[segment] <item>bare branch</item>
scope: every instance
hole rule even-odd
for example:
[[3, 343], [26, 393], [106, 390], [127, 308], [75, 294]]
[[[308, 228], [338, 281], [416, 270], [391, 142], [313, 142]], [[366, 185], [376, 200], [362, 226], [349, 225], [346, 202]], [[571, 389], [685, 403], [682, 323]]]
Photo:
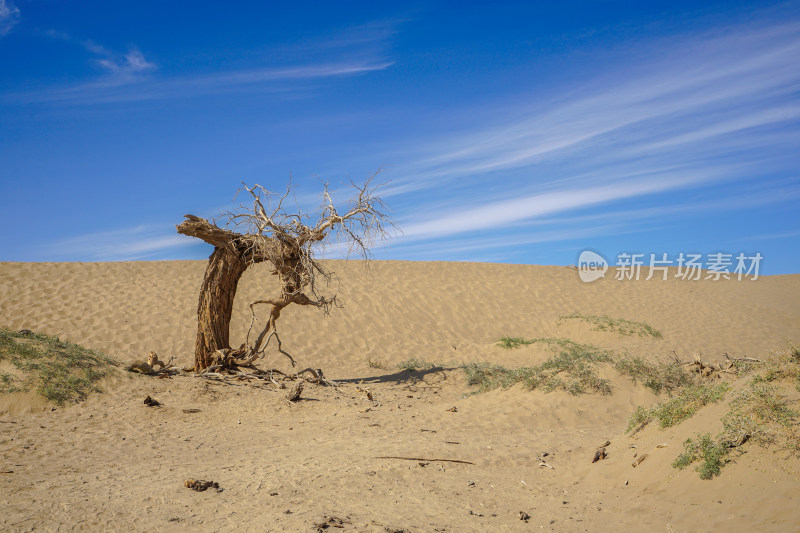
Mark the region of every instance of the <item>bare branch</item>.
[[[240, 205], [238, 209], [224, 214], [228, 226], [244, 231], [240, 233], [225, 229], [198, 217], [187, 215], [187, 220], [177, 227], [178, 232], [205, 240], [219, 249], [227, 250], [227, 256], [215, 260], [239, 264], [241, 272], [227, 270], [221, 266], [215, 270], [210, 265], [206, 276], [228, 273], [234, 285], [232, 290], [223, 290], [221, 294], [234, 294], [238, 276], [249, 266], [255, 263], [269, 261], [273, 268], [272, 274], [278, 277], [280, 292], [272, 297], [250, 302], [251, 319], [246, 341], [247, 353], [237, 354], [234, 360], [236, 364], [250, 364], [258, 358], [274, 336], [278, 344], [278, 349], [294, 363], [294, 359], [284, 351], [275, 325], [282, 309], [291, 304], [316, 307], [328, 314], [332, 308], [341, 306], [336, 296], [323, 294], [334, 277], [314, 256], [315, 245], [331, 241], [347, 244], [350, 252], [356, 251], [367, 262], [371, 257], [370, 248], [376, 239], [382, 240], [388, 237], [387, 227], [394, 227], [377, 192], [381, 185], [373, 186], [372, 181], [380, 172], [376, 172], [361, 185], [352, 184], [356, 192], [344, 214], [339, 214], [327, 185], [323, 185], [323, 203], [316, 223], [312, 225], [305, 223], [310, 218], [302, 213], [287, 213], [283, 201], [292, 193], [291, 183], [281, 197], [258, 184], [250, 186], [243, 182], [237, 194], [246, 192], [251, 202], [250, 206]], [[269, 305], [269, 311], [263, 328], [251, 344], [251, 335], [257, 322], [256, 305]], [[196, 371], [209, 366], [209, 353], [199, 357], [202, 343], [198, 340], [196, 347]], [[227, 322], [223, 342], [227, 344]], [[206, 328], [213, 333], [220, 329]], [[226, 320], [230, 320], [229, 309]]]

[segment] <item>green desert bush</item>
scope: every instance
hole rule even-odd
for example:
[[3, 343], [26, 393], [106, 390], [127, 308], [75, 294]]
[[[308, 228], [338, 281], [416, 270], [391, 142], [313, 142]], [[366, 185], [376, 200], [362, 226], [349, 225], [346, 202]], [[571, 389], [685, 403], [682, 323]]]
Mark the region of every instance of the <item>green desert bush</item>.
[[597, 373], [597, 363], [612, 361], [611, 352], [586, 344], [575, 343], [566, 339], [523, 339], [524, 344], [545, 343], [554, 348], [555, 355], [538, 365], [513, 369], [486, 363], [476, 363], [462, 364], [461, 369], [465, 372], [468, 384], [478, 387], [480, 393], [500, 387], [507, 388], [519, 383], [532, 390], [537, 389], [547, 392], [559, 389], [575, 394], [592, 391], [606, 394], [610, 393], [610, 386], [607, 380], [600, 378]]
[[386, 369], [388, 368], [388, 364], [384, 361], [377, 359], [373, 360], [372, 358], [368, 358], [368, 364], [369, 368], [382, 369]]
[[686, 441], [684, 452], [678, 456], [673, 463], [673, 467], [683, 469], [697, 461], [701, 462], [697, 469], [702, 479], [709, 479], [720, 474], [722, 468], [728, 461], [727, 457], [733, 451], [748, 442], [754, 442], [764, 446], [780, 443], [792, 453], [800, 454], [800, 441], [796, 426], [796, 420], [800, 413], [790, 408], [787, 400], [776, 386], [756, 377], [742, 390], [733, 397], [728, 411], [722, 418], [723, 428], [713, 440], [709, 434], [698, 435], [696, 440], [691, 438]]
[[401, 370], [415, 371], [420, 370], [426, 370], [435, 368], [439, 368], [442, 366], [437, 364], [414, 357], [398, 363], [397, 367]]
[[651, 362], [639, 356], [627, 354], [615, 359], [614, 364], [615, 370], [622, 375], [629, 377], [634, 383], [641, 383], [658, 395], [662, 392], [671, 393], [676, 390], [687, 386], [694, 382], [693, 376], [678, 362], [673, 360], [666, 362]]
[[722, 439], [729, 444], [738, 446], [749, 440], [764, 444], [770, 444], [774, 443], [791, 430], [799, 412], [790, 408], [786, 397], [781, 394], [778, 387], [756, 377], [750, 383], [748, 387], [737, 393], [731, 402], [729, 411], [723, 418]]
[[67, 402], [83, 400], [90, 392], [97, 390], [96, 382], [108, 374], [110, 368], [118, 363], [100, 352], [68, 342], [62, 341], [55, 337], [23, 330], [18, 332], [0, 327], [0, 359], [10, 362], [20, 372], [21, 378], [5, 374], [0, 379], [0, 392], [25, 391], [33, 389], [57, 405], [62, 405]]
[[781, 380], [797, 381], [800, 376], [800, 356], [797, 355], [797, 346], [792, 346], [789, 351], [782, 353], [770, 358], [763, 363], [764, 372], [763, 373], [763, 380], [770, 382]]
[[677, 392], [672, 398], [650, 407], [639, 407], [630, 418], [626, 432], [637, 431], [643, 428], [655, 419], [661, 428], [666, 428], [674, 426], [689, 418], [705, 405], [717, 402], [723, 399], [729, 387], [725, 382], [714, 385], [695, 384], [686, 386]]
[[511, 349], [516, 348], [523, 345], [528, 345], [537, 342], [537, 339], [527, 339], [519, 337], [502, 337], [497, 344], [501, 347], [507, 349]]
[[3, 394], [13, 392], [20, 390], [17, 385], [18, 379], [14, 375], [7, 373], [0, 373], [0, 394]]
[[736, 359], [731, 362], [731, 369], [737, 377], [743, 377], [751, 374], [763, 366], [762, 362], [746, 360], [742, 360]]
[[684, 452], [678, 456], [671, 466], [681, 470], [687, 467], [696, 461], [700, 461], [700, 465], [697, 468], [701, 479], [710, 479], [719, 475], [724, 464], [730, 448], [723, 443], [716, 439], [712, 439], [711, 435], [707, 433], [699, 436], [696, 440], [689, 438], [684, 444]]
[[594, 326], [592, 329], [596, 331], [605, 331], [617, 333], [624, 336], [637, 335], [640, 337], [649, 336], [656, 338], [662, 338], [662, 333], [651, 326], [643, 322], [629, 320], [621, 318], [616, 318], [605, 315], [586, 315], [577, 313], [570, 314], [559, 317], [559, 322], [573, 319], [586, 321]]
[[[578, 343], [565, 338], [540, 338], [502, 337], [497, 343], [501, 348], [512, 349], [523, 345], [546, 344], [558, 353], [550, 365], [563, 365], [570, 361], [596, 363], [602, 362], [611, 363], [619, 374], [626, 376], [636, 383], [641, 383], [658, 394], [662, 392], [670, 392], [693, 383], [694, 377], [677, 361], [661, 362], [653, 362], [639, 356], [627, 354], [621, 356], [609, 350], [604, 350], [589, 344]], [[485, 372], [491, 374], [503, 373], [496, 369], [489, 372], [491, 365], [477, 365]], [[581, 370], [586, 379], [591, 380], [585, 365]], [[478, 368], [472, 368], [471, 372], [477, 372]], [[519, 369], [514, 371], [514, 375], [519, 374]], [[606, 386], [598, 383], [602, 389]], [[515, 383], [521, 380], [511, 380]], [[508, 381], [504, 378], [501, 382]]]

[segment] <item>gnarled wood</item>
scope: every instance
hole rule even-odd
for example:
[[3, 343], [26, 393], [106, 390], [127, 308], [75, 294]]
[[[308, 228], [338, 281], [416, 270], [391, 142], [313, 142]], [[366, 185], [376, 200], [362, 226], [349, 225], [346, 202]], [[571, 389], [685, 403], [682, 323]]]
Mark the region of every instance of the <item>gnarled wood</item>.
[[195, 345], [195, 371], [200, 371], [212, 364], [214, 351], [229, 347], [229, 326], [232, 314], [234, 299], [240, 277], [247, 268], [247, 264], [227, 247], [216, 247], [210, 256], [200, 293], [197, 311], [198, 319], [198, 328]]
[[[318, 221], [313, 227], [303, 224], [304, 216], [286, 213], [281, 205], [289, 192], [280, 199], [276, 208], [269, 213], [265, 205], [273, 195], [261, 186], [244, 187], [253, 200], [252, 208], [241, 207], [239, 211], [227, 214], [228, 224], [246, 227], [250, 232], [240, 233], [220, 227], [200, 217], [189, 215], [176, 228], [179, 233], [203, 240], [214, 246], [205, 273], [198, 303], [198, 328], [195, 345], [194, 372], [200, 372], [214, 364], [216, 352], [230, 349], [229, 328], [238, 281], [246, 269], [252, 264], [267, 261], [275, 267], [272, 274], [278, 276], [281, 289], [278, 296], [251, 303], [251, 331], [256, 321], [254, 306], [259, 303], [272, 305], [266, 324], [253, 345], [248, 345], [237, 351], [241, 357], [228, 358], [236, 364], [249, 365], [258, 358], [272, 337], [276, 337], [279, 351], [290, 358], [294, 367], [295, 361], [282, 349], [275, 325], [282, 309], [291, 303], [321, 308], [326, 312], [337, 303], [336, 297], [319, 295], [315, 281], [317, 274], [328, 280], [332, 276], [314, 259], [311, 246], [326, 239], [333, 232], [348, 242], [367, 259], [369, 252], [366, 241], [375, 235], [382, 239], [386, 234], [382, 225], [389, 220], [379, 209], [383, 204], [369, 187], [370, 179], [361, 187], [355, 186], [359, 193], [351, 202], [351, 208], [344, 214], [339, 216], [325, 187], [323, 195], [326, 202]], [[305, 288], [310, 291], [311, 297], [304, 293]]]

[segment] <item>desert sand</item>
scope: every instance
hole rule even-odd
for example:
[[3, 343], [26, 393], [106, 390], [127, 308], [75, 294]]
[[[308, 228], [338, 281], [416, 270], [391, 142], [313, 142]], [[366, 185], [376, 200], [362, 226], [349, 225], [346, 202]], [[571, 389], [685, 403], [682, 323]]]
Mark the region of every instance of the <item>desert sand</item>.
[[[475, 395], [457, 364], [484, 361], [513, 367], [537, 364], [552, 354], [541, 344], [506, 350], [496, 346], [501, 336], [562, 338], [655, 358], [690, 358], [697, 352], [710, 361], [722, 361], [723, 355], [762, 358], [800, 340], [800, 275], [764, 276], [755, 281], [613, 280], [613, 274], [588, 285], [569, 267], [463, 263], [376, 261], [368, 274], [358, 262], [328, 261], [340, 277], [343, 306], [327, 318], [313, 308], [287, 307], [278, 326], [285, 348], [304, 367], [320, 368], [338, 387], [307, 384], [300, 402], [286, 402], [286, 391], [264, 381], [217, 381], [185, 374], [163, 379], [119, 371], [84, 402], [55, 408], [31, 394], [13, 393], [0, 399], [0, 531], [101, 530], [138, 531], [314, 531], [326, 527], [341, 531], [797, 531], [800, 524], [800, 460], [779, 449], [750, 448], [712, 480], [701, 480], [692, 467], [678, 472], [671, 465], [689, 435], [719, 429], [723, 404], [710, 405], [681, 425], [663, 431], [653, 424], [633, 436], [624, 432], [634, 408], [664, 399], [611, 372], [612, 395], [530, 391], [518, 386]], [[0, 263], [0, 326], [46, 333], [105, 352], [122, 363], [144, 358], [151, 350], [184, 366], [192, 362], [198, 293], [205, 261], [101, 263]], [[276, 290], [265, 265], [249, 269], [240, 283], [231, 328], [232, 344], [243, 342], [249, 320], [247, 303]], [[663, 333], [663, 338], [624, 336], [558, 317], [578, 312], [645, 322]], [[408, 372], [395, 365], [413, 357], [441, 364], [441, 368]], [[187, 478], [215, 480], [222, 490], [195, 492], [183, 486]], [[273, 351], [257, 365], [290, 371], [286, 358]], [[607, 459], [591, 463], [596, 448], [607, 441]], [[163, 404], [155, 409], [142, 404], [148, 394]], [[633, 468], [634, 457], [646, 453], [648, 458]]]

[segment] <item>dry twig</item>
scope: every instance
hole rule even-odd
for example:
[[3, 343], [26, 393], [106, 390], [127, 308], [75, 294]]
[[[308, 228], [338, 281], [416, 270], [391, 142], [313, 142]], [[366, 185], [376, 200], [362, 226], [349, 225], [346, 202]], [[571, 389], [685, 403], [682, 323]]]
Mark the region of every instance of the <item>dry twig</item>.
[[452, 459], [437, 459], [417, 458], [413, 457], [393, 456], [378, 456], [374, 459], [390, 459], [407, 460], [420, 462], [447, 462], [467, 464], [474, 465], [474, 463], [468, 461]]
[[[377, 172], [361, 185], [352, 184], [356, 192], [343, 214], [335, 206], [326, 184], [323, 189], [323, 201], [318, 220], [313, 224], [307, 215], [287, 212], [283, 204], [291, 192], [291, 185], [281, 197], [258, 184], [250, 186], [244, 183], [238, 194], [244, 192], [249, 195], [250, 205], [240, 205], [239, 209], [222, 214], [229, 226], [243, 231], [238, 233], [192, 215], [185, 215], [186, 220], [176, 228], [179, 233], [199, 238], [215, 246], [215, 251], [209, 260], [198, 309], [198, 335], [195, 347], [195, 372], [220, 363], [213, 360], [219, 350], [231, 350], [223, 356], [224, 366], [248, 366], [261, 356], [274, 336], [281, 353], [289, 358], [294, 367], [296, 361], [283, 349], [276, 325], [282, 310], [290, 304], [317, 307], [327, 314], [333, 308], [342, 306], [335, 295], [323, 294], [321, 285], [328, 285], [335, 277], [314, 256], [314, 247], [329, 242], [342, 242], [365, 260], [371, 259], [370, 247], [375, 240], [381, 240], [389, 236], [388, 228], [394, 227], [377, 192], [381, 185], [372, 185]], [[246, 342], [239, 350], [233, 351], [228, 347], [228, 324], [230, 320], [233, 296], [240, 276], [251, 264], [269, 261], [273, 268], [272, 274], [278, 277], [280, 291], [272, 297], [250, 302], [251, 317]], [[269, 306], [265, 323], [258, 333], [256, 306]]]

